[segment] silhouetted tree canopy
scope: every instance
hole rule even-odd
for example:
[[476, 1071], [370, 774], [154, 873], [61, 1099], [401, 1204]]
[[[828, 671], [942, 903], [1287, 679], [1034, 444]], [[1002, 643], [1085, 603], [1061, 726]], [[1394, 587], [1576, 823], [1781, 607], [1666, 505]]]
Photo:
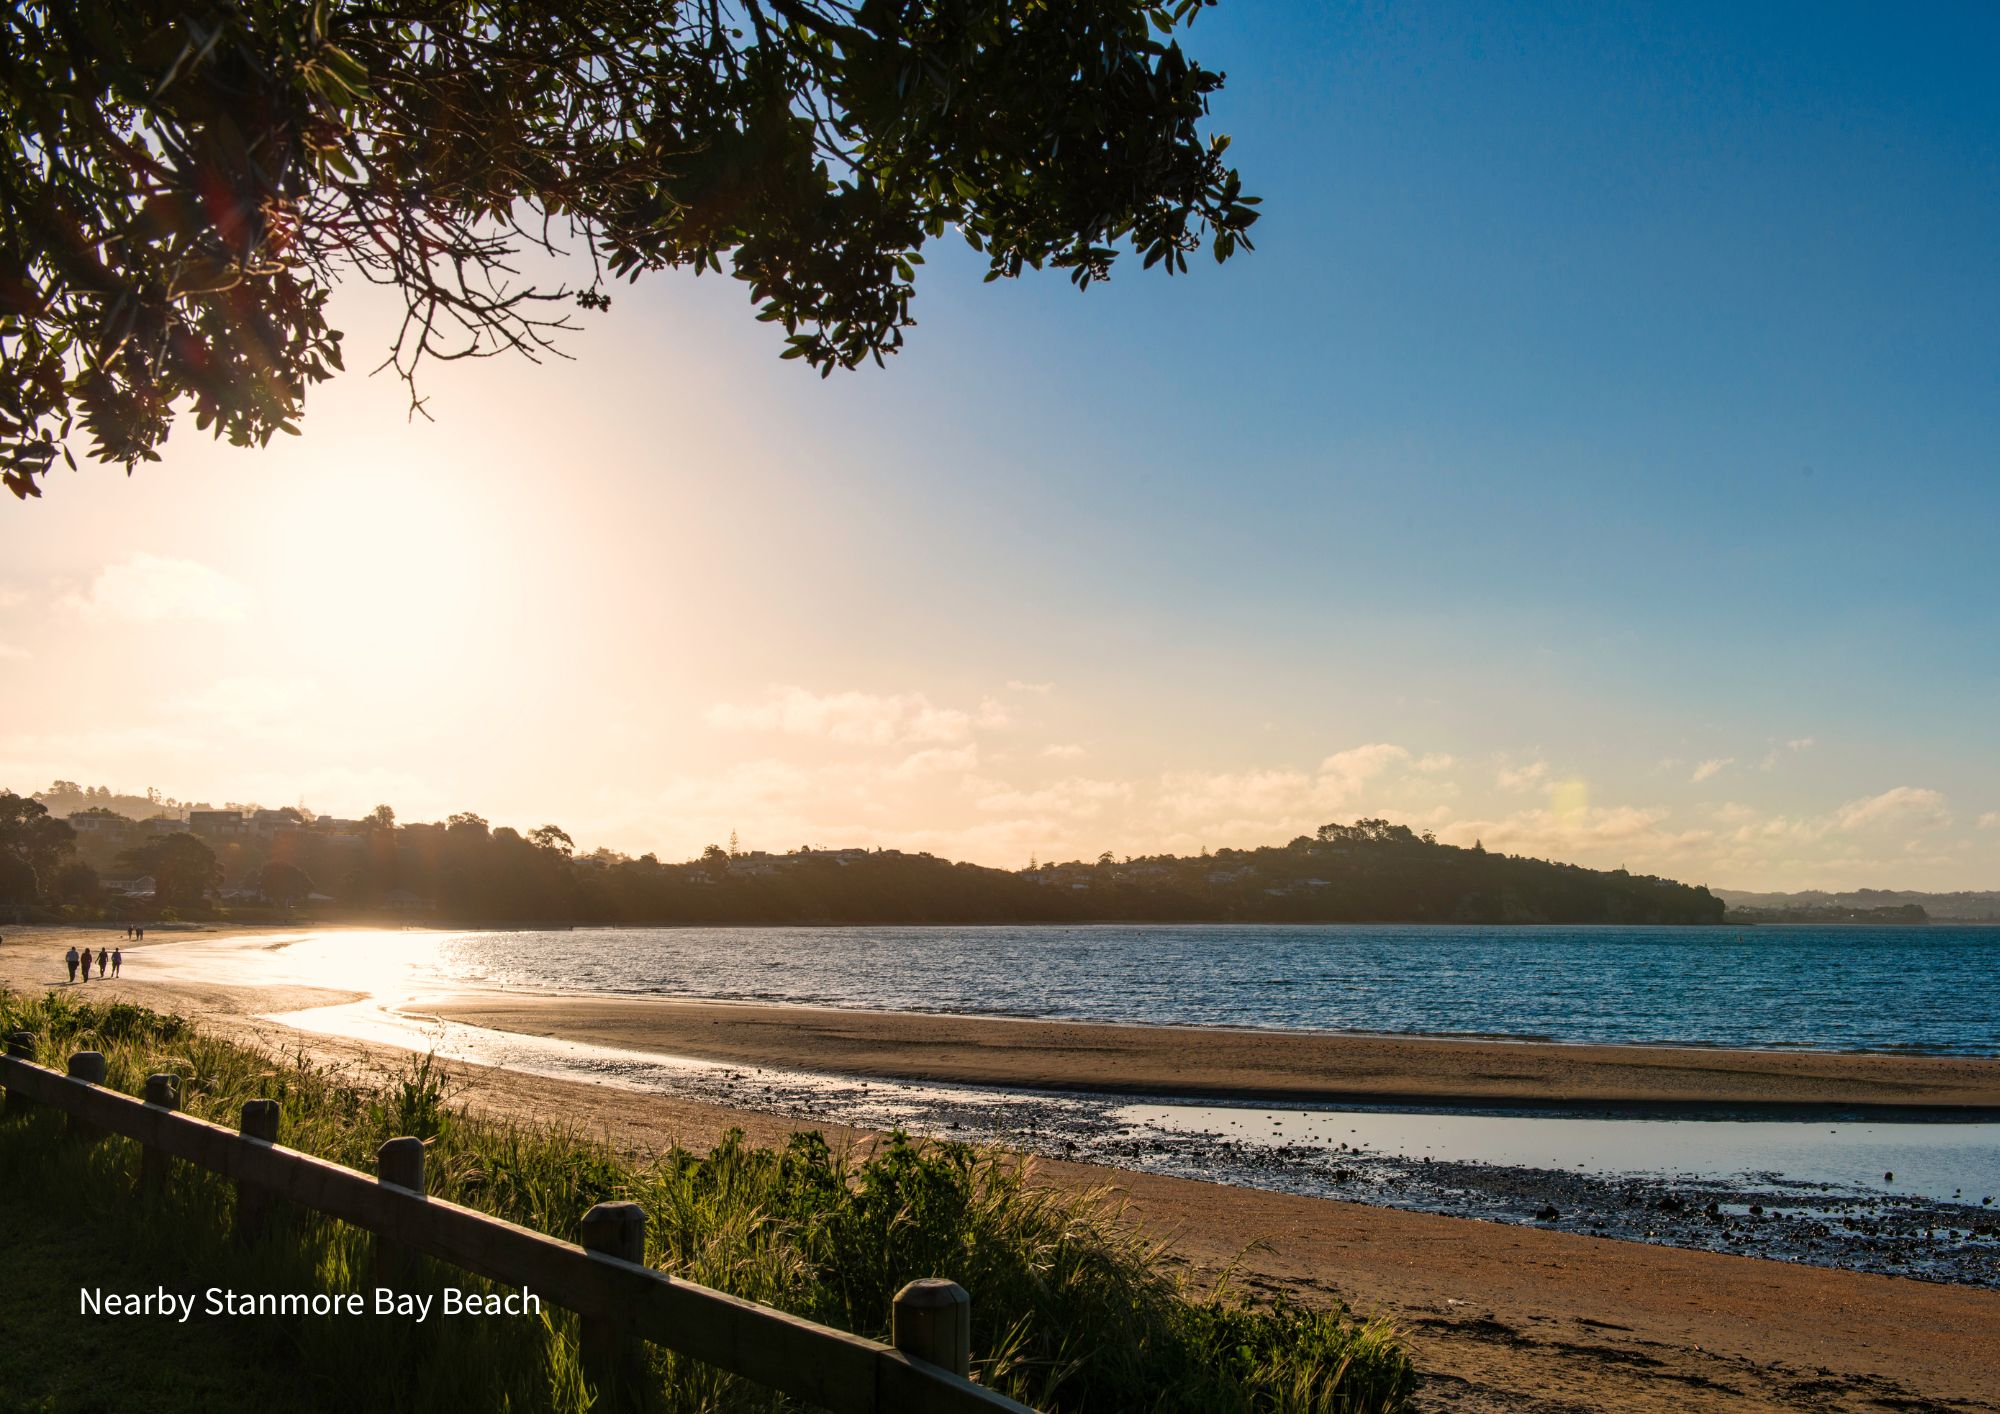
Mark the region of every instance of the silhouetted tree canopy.
[[[1199, 130], [1222, 76], [1192, 62], [1172, 37], [1212, 0], [600, 0], [548, 7], [480, 0], [23, 0], [0, 19], [0, 362], [0, 481], [29, 498], [79, 429], [97, 458], [127, 466], [155, 459], [178, 411], [240, 446], [297, 430], [307, 388], [342, 368], [341, 335], [326, 322], [331, 285], [354, 273], [398, 292], [407, 312], [385, 362], [412, 384], [424, 360], [543, 353], [573, 307], [605, 308], [609, 281], [671, 266], [732, 273], [785, 335], [783, 351], [827, 373], [900, 348], [921, 248], [953, 227], [1003, 276], [1052, 265], [1082, 286], [1107, 275], [1121, 246], [1173, 272], [1205, 244], [1219, 261], [1244, 246], [1255, 208], [1223, 156], [1228, 140]], [[524, 249], [560, 249], [570, 237], [593, 271], [580, 288], [536, 288], [515, 272]]]
[[74, 833], [68, 824], [53, 817], [39, 801], [0, 790], [0, 855], [6, 862], [4, 887], [0, 887], [0, 901], [31, 901], [50, 885], [58, 866], [74, 847]]
[[257, 873], [257, 888], [262, 895], [273, 902], [290, 906], [310, 896], [314, 888], [312, 880], [297, 865], [281, 860], [275, 860], [265, 864]]
[[188, 833], [173, 833], [158, 837], [122, 853], [119, 860], [125, 867], [150, 875], [154, 879], [155, 895], [161, 904], [178, 905], [197, 905], [223, 883], [223, 870], [213, 851], [203, 841]]

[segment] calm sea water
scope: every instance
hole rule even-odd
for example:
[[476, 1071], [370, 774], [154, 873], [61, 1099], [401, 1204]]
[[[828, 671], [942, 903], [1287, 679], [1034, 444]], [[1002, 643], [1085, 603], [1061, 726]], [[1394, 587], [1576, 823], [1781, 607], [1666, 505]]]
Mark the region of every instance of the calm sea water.
[[2000, 1055], [2000, 927], [1677, 927], [1174, 926], [670, 929], [488, 932], [427, 936], [436, 953], [417, 968], [440, 980], [514, 989], [755, 999], [849, 1007], [1135, 1022], [1473, 1035], [1574, 1042], [1667, 1043]]

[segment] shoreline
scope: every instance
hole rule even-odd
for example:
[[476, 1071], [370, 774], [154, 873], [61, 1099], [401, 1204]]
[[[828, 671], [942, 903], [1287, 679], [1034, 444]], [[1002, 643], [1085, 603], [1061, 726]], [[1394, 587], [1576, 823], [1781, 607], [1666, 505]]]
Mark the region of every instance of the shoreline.
[[[960, 1012], [898, 1011], [791, 1002], [583, 992], [529, 993], [461, 986], [420, 990], [421, 998], [376, 998], [390, 1014], [633, 1052], [850, 1077], [1043, 1091], [1230, 1102], [1673, 1117], [1812, 1118], [1829, 1115], [1906, 1120], [2000, 1120], [2000, 1058], [1940, 1052], [1567, 1041], [1496, 1034], [1339, 1031], [1229, 1024], [1192, 1025]], [[55, 961], [64, 948], [111, 925], [35, 925], [4, 932], [0, 979], [31, 986], [63, 986]], [[326, 927], [186, 923], [126, 949], [139, 952], [179, 943], [273, 940], [328, 931]], [[246, 981], [266, 996], [265, 1012], [294, 1011], [368, 995], [337, 986]], [[31, 979], [28, 958], [47, 948], [48, 976]], [[217, 977], [203, 991], [233, 986]]]
[[851, 1009], [736, 1001], [462, 992], [451, 999], [402, 1012], [506, 1032], [713, 1061], [920, 1083], [935, 1082], [1045, 1091], [1314, 1104], [1676, 1113], [1869, 1113], [1900, 1118], [2000, 1118], [2000, 1059], [1881, 1053], [1615, 1045], [1226, 1027], [1191, 1027]]
[[[1317, 1303], [1336, 1297], [1399, 1326], [1426, 1375], [1418, 1406], [1435, 1414], [1571, 1414], [1584, 1408], [1640, 1411], [1917, 1408], [2000, 1409], [1982, 1371], [2000, 1334], [2000, 1292], [1312, 1197], [1046, 1157], [1032, 1161], [1039, 1180], [1068, 1188], [1111, 1189], [1135, 1221], [1200, 1284], [1226, 1277], [1253, 1290]], [[763, 1110], [530, 1073], [451, 1061], [461, 1103], [501, 1120], [545, 1124], [552, 1114], [635, 1155], [657, 1154], [676, 1142], [705, 1149], [731, 1127], [768, 1146], [803, 1128], [821, 1128], [835, 1145], [871, 1143], [872, 1132]], [[269, 1019], [268, 1013], [353, 997], [300, 987], [136, 980], [129, 975], [83, 995], [179, 1011], [212, 1032], [280, 1056], [303, 1055], [384, 1083], [409, 1061], [407, 1049], [300, 1031]], [[46, 963], [33, 965], [10, 936], [0, 953], [0, 984], [43, 991]]]

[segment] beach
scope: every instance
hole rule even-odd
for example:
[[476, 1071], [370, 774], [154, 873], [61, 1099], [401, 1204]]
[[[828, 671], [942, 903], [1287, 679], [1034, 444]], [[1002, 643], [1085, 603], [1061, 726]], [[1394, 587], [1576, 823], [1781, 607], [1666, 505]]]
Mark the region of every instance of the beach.
[[1616, 1109], [1842, 1108], [2000, 1110], [2000, 1062], [1966, 1058], [1537, 1043], [1225, 1028], [1156, 1027], [659, 999], [474, 995], [430, 1010], [443, 1019], [505, 1031], [716, 1060], [923, 1082], [1327, 1104], [1526, 1105]]
[[[1337, 1296], [1404, 1329], [1426, 1374], [1425, 1408], [1463, 1410], [1997, 1408], [1990, 1355], [2000, 1335], [2000, 1292], [1623, 1241], [1202, 1182], [1090, 1164], [1040, 1160], [1043, 1181], [1119, 1190], [1131, 1216], [1203, 1278], [1228, 1270], [1253, 1287], [1315, 1299]], [[1335, 1096], [1526, 1103], [1981, 1107], [2000, 1094], [2000, 1062], [1936, 1058], [1597, 1047], [1056, 1024], [717, 1004], [465, 994], [435, 1007], [462, 1022], [708, 1059], [958, 1082], [1324, 1100]], [[552, 1114], [641, 1155], [675, 1142], [704, 1146], [732, 1126], [768, 1143], [801, 1126], [797, 1117], [480, 1066], [454, 1066], [463, 1103], [500, 1117], [537, 1122]], [[65, 990], [183, 1012], [223, 1035], [386, 1074], [405, 1054], [379, 1044], [299, 1031], [267, 1017], [359, 995], [318, 989], [125, 980]], [[67, 941], [123, 942], [101, 930], [19, 929], [0, 948], [0, 983], [22, 990], [43, 986]], [[866, 1132], [824, 1125], [834, 1142], [868, 1143]], [[147, 950], [197, 934], [149, 938]]]

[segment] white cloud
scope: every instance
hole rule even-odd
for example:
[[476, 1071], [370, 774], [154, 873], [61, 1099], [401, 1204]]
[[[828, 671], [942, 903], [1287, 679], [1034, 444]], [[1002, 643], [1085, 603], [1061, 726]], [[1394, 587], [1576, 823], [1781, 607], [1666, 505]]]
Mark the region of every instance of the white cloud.
[[1951, 819], [1945, 808], [1945, 796], [1934, 790], [1901, 786], [1875, 796], [1852, 801], [1835, 813], [1834, 822], [1835, 828], [1850, 831], [1892, 824], [1904, 824], [1923, 829], [1935, 829], [1950, 825]]
[[1083, 746], [1076, 744], [1053, 744], [1043, 748], [1040, 754], [1043, 758], [1062, 760], [1072, 760], [1081, 759], [1088, 754]]
[[1982, 814], [1979, 818], [1977, 824], [1980, 829], [1991, 829], [2000, 828], [2000, 811], [1993, 811]]
[[878, 694], [856, 691], [821, 694], [796, 686], [773, 688], [761, 702], [746, 704], [716, 703], [706, 713], [709, 724], [726, 730], [768, 732], [859, 745], [961, 743], [970, 739], [975, 730], [1006, 725], [1007, 714], [996, 702], [984, 701], [973, 711], [938, 706], [922, 693]]
[[1493, 819], [1456, 820], [1438, 831], [1444, 841], [1467, 846], [1478, 839], [1490, 850], [1566, 860], [1582, 854], [1626, 851], [1651, 860], [1685, 853], [1711, 841], [1712, 833], [1704, 830], [1674, 831], [1663, 827], [1671, 814], [1666, 808], [1629, 806], [1599, 807], [1581, 804], [1521, 811]]
[[1011, 679], [1006, 682], [1007, 689], [1011, 691], [1041, 695], [1047, 695], [1055, 690], [1055, 683], [1049, 681], [1037, 682]]
[[1515, 791], [1531, 789], [1544, 781], [1548, 776], [1551, 768], [1546, 760], [1539, 759], [1518, 768], [1502, 767], [1497, 774], [1496, 783], [1501, 789]]
[[1217, 841], [1237, 836], [1264, 837], [1314, 828], [1342, 809], [1383, 810], [1409, 819], [1440, 795], [1454, 794], [1455, 786], [1439, 777], [1453, 764], [1453, 758], [1440, 752], [1420, 756], [1392, 743], [1370, 743], [1326, 756], [1314, 771], [1267, 769], [1217, 773], [1171, 772], [1159, 778], [1159, 812], [1185, 826], [1197, 826]]
[[965, 772], [975, 769], [980, 761], [977, 745], [969, 743], [962, 746], [933, 747], [914, 752], [885, 773], [893, 780], [909, 780], [922, 777]]
[[1735, 757], [1713, 758], [1702, 761], [1696, 765], [1690, 777], [1691, 783], [1700, 783], [1711, 779], [1735, 762]]
[[240, 731], [283, 726], [316, 700], [319, 691], [311, 682], [255, 676], [237, 676], [217, 680], [167, 702], [171, 711]]
[[1133, 788], [1129, 783], [1085, 778], [1069, 778], [1038, 789], [1027, 790], [1003, 786], [980, 797], [976, 803], [982, 811], [1005, 814], [1027, 813], [1058, 818], [1088, 818], [1101, 814], [1108, 804], [1130, 798]]
[[26, 650], [10, 644], [0, 643], [0, 660], [25, 660], [31, 656]]
[[85, 595], [71, 597], [65, 602], [91, 616], [143, 623], [178, 621], [235, 622], [246, 618], [253, 600], [249, 590], [234, 579], [200, 563], [141, 552], [100, 572]]
[[1774, 771], [1786, 755], [1799, 753], [1813, 748], [1817, 743], [1813, 737], [1807, 736], [1787, 740], [1780, 745], [1773, 746], [1759, 764], [1758, 769], [1767, 772]]

